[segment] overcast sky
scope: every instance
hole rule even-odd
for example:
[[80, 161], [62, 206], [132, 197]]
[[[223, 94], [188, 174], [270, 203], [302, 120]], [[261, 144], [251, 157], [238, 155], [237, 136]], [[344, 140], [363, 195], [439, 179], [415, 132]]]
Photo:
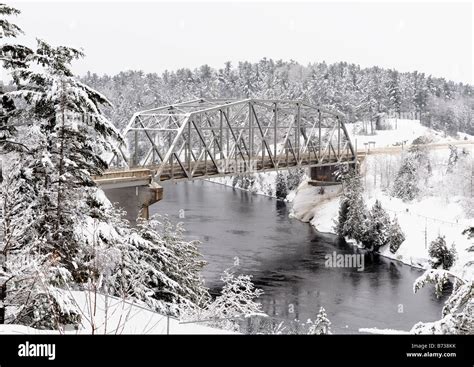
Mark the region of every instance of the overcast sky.
[[177, 2], [66, 2], [7, 2], [23, 11], [16, 21], [31, 39], [38, 37], [55, 44], [83, 47], [87, 57], [74, 65], [75, 71], [81, 75], [87, 71], [112, 74], [129, 69], [141, 69], [147, 72], [160, 72], [185, 67], [194, 68], [206, 63], [214, 67], [222, 67], [225, 61], [256, 61], [263, 57], [288, 60], [292, 59], [304, 64], [325, 60], [326, 62], [347, 61], [366, 66], [376, 65], [406, 71], [420, 70], [426, 73], [473, 84], [473, 11], [471, 3], [401, 3], [395, 4], [323, 2], [286, 3], [256, 2], [233, 3]]

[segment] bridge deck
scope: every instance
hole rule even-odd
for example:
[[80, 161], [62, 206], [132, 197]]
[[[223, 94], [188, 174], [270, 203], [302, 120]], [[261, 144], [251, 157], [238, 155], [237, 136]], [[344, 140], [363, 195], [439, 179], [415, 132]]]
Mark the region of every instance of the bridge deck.
[[[299, 167], [304, 168], [329, 166], [333, 166], [342, 163], [356, 163], [352, 155], [343, 155], [338, 158], [334, 157], [327, 157], [322, 160], [320, 160], [312, 154], [310, 155], [301, 155], [299, 161], [292, 156], [278, 162], [278, 168], [276, 168], [273, 161], [266, 156], [264, 160], [255, 158], [253, 167], [248, 167], [248, 161], [239, 160], [217, 160], [215, 165], [212, 161], [202, 162], [193, 162], [192, 166], [183, 167], [178, 163], [164, 165], [160, 176], [156, 178], [156, 174], [163, 165], [149, 165], [145, 167], [135, 168], [116, 169], [107, 171], [101, 176], [94, 176], [93, 179], [99, 186], [109, 188], [116, 188], [136, 186], [144, 186], [150, 184], [153, 180], [157, 181], [199, 179], [224, 176], [234, 175], [282, 170]], [[365, 157], [366, 153], [359, 152], [357, 156], [357, 160], [361, 160]], [[218, 170], [216, 166], [223, 168]]]
[[[155, 178], [160, 181], [214, 177], [271, 171], [300, 167], [331, 166], [340, 163], [356, 163], [351, 155], [343, 156], [336, 160], [336, 157], [326, 158], [322, 161], [317, 159], [314, 155], [302, 155], [299, 160], [289, 156], [286, 160], [281, 160], [278, 164], [278, 168], [276, 168], [274, 162], [268, 157], [263, 160], [255, 158], [253, 161], [253, 167], [248, 167], [248, 161], [238, 160], [217, 160], [215, 165], [212, 161], [194, 163], [187, 167], [182, 167], [178, 162], [172, 165], [168, 164], [163, 167], [160, 176]], [[146, 167], [150, 171], [153, 176], [162, 165], [150, 165]], [[216, 167], [222, 167], [220, 170]]]
[[102, 188], [110, 189], [127, 187], [136, 186], [144, 186], [149, 185], [152, 181], [152, 171], [149, 169], [140, 168], [138, 169], [114, 170], [110, 170], [106, 172], [100, 176], [92, 176], [93, 180]]
[[[236, 169], [232, 168], [219, 172], [214, 165], [208, 165], [200, 164], [195, 167], [192, 179], [199, 178], [216, 177], [223, 176], [236, 175], [248, 173], [253, 173], [273, 171], [277, 170], [270, 161], [266, 161], [263, 165], [262, 162], [256, 162], [256, 167], [250, 170], [238, 169], [243, 167], [243, 162], [238, 162], [232, 167], [237, 167]], [[163, 169], [158, 181], [175, 180], [190, 179], [186, 173], [182, 171], [180, 166], [175, 164], [174, 166], [168, 165]], [[296, 161], [283, 162], [285, 163], [280, 162], [278, 170], [292, 168], [303, 167], [311, 167], [327, 165], [333, 165], [338, 162], [327, 162], [323, 164], [318, 164], [317, 160], [312, 160], [300, 166]], [[354, 163], [354, 160], [345, 160], [340, 162]], [[154, 167], [149, 167], [154, 171]]]

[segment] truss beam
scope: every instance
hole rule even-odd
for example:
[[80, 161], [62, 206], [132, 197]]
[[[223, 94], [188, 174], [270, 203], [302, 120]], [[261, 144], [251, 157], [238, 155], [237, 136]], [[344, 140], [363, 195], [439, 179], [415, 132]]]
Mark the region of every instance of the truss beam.
[[122, 133], [126, 139], [127, 147], [119, 147], [121, 156], [111, 162], [122, 162], [122, 166], [133, 168], [146, 168], [152, 171], [156, 180], [179, 179], [191, 179], [231, 174], [241, 174], [261, 171], [285, 169], [291, 167], [312, 167], [356, 162], [356, 155], [341, 113], [318, 107], [299, 100], [244, 99], [240, 100], [210, 99], [197, 99], [170, 105], [135, 113]]

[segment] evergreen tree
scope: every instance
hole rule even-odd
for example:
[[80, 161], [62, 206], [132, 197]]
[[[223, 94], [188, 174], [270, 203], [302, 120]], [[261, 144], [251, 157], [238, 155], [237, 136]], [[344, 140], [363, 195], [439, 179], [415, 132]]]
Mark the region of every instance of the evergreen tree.
[[141, 223], [139, 228], [131, 230], [124, 242], [118, 244], [121, 255], [121, 260], [116, 272], [116, 276], [112, 285], [113, 293], [125, 298], [131, 297], [144, 303], [154, 310], [167, 315], [178, 315], [180, 304], [190, 301], [180, 295], [183, 291], [179, 284], [168, 276], [165, 271], [171, 272], [177, 268], [177, 259], [173, 253], [165, 247], [159, 235], [151, 228], [147, 228], [146, 223]]
[[347, 220], [348, 213], [349, 207], [349, 201], [348, 199], [341, 196], [339, 203], [338, 218], [337, 222], [335, 226], [335, 233], [342, 237], [346, 236], [347, 234], [344, 229], [344, 226]]
[[349, 237], [359, 242], [363, 241], [365, 231], [367, 212], [362, 195], [362, 185], [360, 181], [360, 177], [353, 169], [343, 180], [343, 187], [344, 189], [340, 199], [339, 219], [336, 230], [339, 235]]
[[77, 272], [82, 280], [93, 284], [94, 291], [140, 302], [154, 310], [163, 314], [178, 316], [183, 309], [193, 309], [204, 306], [208, 300], [209, 294], [203, 283], [200, 273], [204, 265], [194, 241], [189, 242], [183, 239], [181, 226], [173, 226], [168, 219], [155, 216], [148, 220], [140, 220], [135, 227], [130, 227], [127, 221], [123, 219], [125, 214], [111, 205], [102, 192], [95, 188], [89, 188], [87, 197], [89, 211], [83, 226], [79, 232], [85, 234], [83, 240], [88, 245], [84, 247], [81, 265]]
[[393, 185], [392, 195], [403, 200], [411, 201], [417, 196], [420, 190], [418, 184], [417, 164], [414, 160], [412, 155], [407, 155], [404, 160], [398, 172]]
[[432, 269], [427, 271], [415, 281], [413, 287], [415, 293], [427, 284], [434, 284], [436, 295], [441, 296], [443, 290], [449, 279], [453, 279], [453, 288], [450, 296], [446, 301], [442, 311], [442, 319], [434, 322], [419, 322], [412, 328], [411, 332], [415, 334], [455, 334], [468, 335], [472, 334], [474, 322], [474, 301], [472, 295], [474, 291], [474, 282], [456, 277], [451, 273], [445, 270], [436, 270]]
[[208, 303], [209, 295], [203, 283], [200, 273], [204, 265], [195, 243], [184, 240], [181, 226], [173, 226], [166, 217], [155, 216], [148, 220], [140, 220], [135, 227], [130, 227], [124, 218], [125, 214], [111, 205], [102, 192], [95, 188], [89, 188], [87, 196], [89, 212], [83, 225], [78, 232], [83, 233], [83, 241], [87, 243], [82, 254], [82, 262], [77, 272], [83, 280], [92, 285], [93, 290], [105, 294], [109, 294], [141, 303], [154, 310], [163, 314], [177, 316], [182, 312], [204, 307]]
[[399, 84], [399, 73], [395, 70], [389, 70], [388, 86], [387, 84], [389, 102], [390, 108], [397, 113], [400, 118], [402, 101], [402, 97]]
[[427, 103], [428, 92], [427, 89], [426, 81], [424, 73], [413, 72], [413, 91], [414, 89], [413, 103], [420, 120], [422, 115], [425, 111]]
[[24, 166], [29, 167], [34, 173], [35, 186], [38, 198], [32, 203], [25, 203], [34, 214], [35, 220], [26, 228], [37, 241], [48, 241], [43, 249], [44, 253], [54, 253], [62, 264], [72, 273], [76, 267], [75, 256], [81, 248], [74, 233], [74, 222], [81, 218], [85, 203], [81, 200], [82, 188], [94, 186], [91, 175], [101, 174], [108, 165], [101, 156], [104, 152], [113, 150], [113, 142], [120, 138], [115, 128], [101, 113], [98, 105], [109, 102], [104, 97], [75, 79], [69, 68], [69, 63], [82, 55], [79, 51], [64, 47], [54, 48], [40, 40], [33, 59], [44, 68], [44, 72], [26, 71], [21, 74], [25, 84], [18, 84], [19, 92], [31, 106], [31, 112], [35, 118], [34, 125], [39, 137], [38, 142], [25, 157]]
[[[6, 153], [12, 151], [20, 151], [26, 149], [25, 145], [20, 142], [16, 139], [17, 128], [15, 124], [9, 123], [12, 117], [16, 116], [18, 113], [14, 100], [7, 93], [7, 87], [3, 86], [3, 82], [0, 82], [0, 153]], [[0, 46], [0, 60], [3, 66], [6, 71], [18, 71], [27, 68], [27, 58], [33, 51], [24, 45], [3, 43]], [[0, 4], [0, 39], [9, 38], [14, 38], [23, 33], [21, 29], [15, 24], [8, 21], [5, 17], [17, 15], [20, 13], [17, 9], [8, 6], [4, 4]]]
[[390, 252], [394, 254], [395, 254], [405, 239], [405, 236], [401, 229], [396, 216], [395, 216], [391, 224], [390, 229], [389, 244]]
[[326, 312], [324, 308], [325, 307], [321, 307], [314, 322], [315, 323], [311, 323], [308, 333], [308, 334], [317, 335], [322, 335], [331, 334], [331, 330], [330, 327], [331, 323], [327, 316]]
[[251, 276], [247, 275], [236, 275], [229, 270], [225, 270], [221, 279], [224, 284], [220, 295], [210, 302], [202, 309], [189, 313], [185, 317], [185, 319], [196, 320], [212, 320], [207, 323], [211, 326], [234, 331], [239, 331], [240, 327], [238, 321], [244, 318], [256, 315], [261, 316], [266, 316], [262, 310], [262, 305], [255, 300], [262, 295], [263, 291], [255, 287], [251, 280]]
[[276, 198], [282, 200], [284, 200], [288, 194], [288, 189], [286, 179], [284, 175], [280, 170], [277, 174], [276, 179]]
[[474, 238], [474, 226], [470, 227], [466, 229], [462, 232], [465, 236], [466, 234], [469, 239]]
[[410, 201], [417, 197], [420, 191], [419, 181], [422, 177], [426, 181], [432, 172], [431, 163], [426, 145], [431, 141], [426, 136], [421, 136], [415, 139], [414, 139], [405, 157], [399, 170], [392, 189], [392, 195], [401, 199], [408, 201]]
[[454, 167], [458, 161], [459, 160], [459, 156], [458, 149], [455, 145], [451, 145], [450, 143], [449, 147], [450, 153], [448, 161], [448, 165], [447, 172], [448, 173], [452, 172]]
[[304, 168], [296, 168], [294, 169], [289, 169], [287, 173], [287, 179], [286, 177], [287, 185], [287, 190], [290, 191], [297, 189], [300, 184], [303, 180], [303, 178], [305, 174], [305, 172]]
[[430, 263], [432, 268], [436, 269], [440, 266], [442, 266], [442, 269], [449, 270], [454, 263], [456, 254], [453, 246], [451, 250], [447, 247], [444, 236], [439, 236], [431, 242], [428, 249], [428, 253], [431, 258]]
[[[188, 303], [200, 306], [208, 300], [208, 294], [207, 290], [204, 286], [203, 280], [200, 274], [206, 263], [203, 259], [198, 249], [198, 241], [186, 241], [183, 234], [184, 230], [181, 224], [173, 225], [167, 217], [154, 216], [149, 220], [143, 221], [139, 223], [139, 234], [145, 239], [151, 239], [155, 238], [154, 243], [160, 242], [165, 249], [169, 251], [175, 261], [166, 266], [163, 266], [163, 272], [180, 286], [180, 290], [175, 297], [182, 299], [184, 303]], [[156, 294], [157, 298], [162, 299], [159, 292], [164, 292], [159, 290]]]
[[[26, 67], [27, 56], [31, 54], [32, 50], [23, 45], [3, 43], [0, 47], [0, 60], [3, 64], [3, 67], [8, 70], [21, 69]], [[15, 24], [10, 22], [6, 17], [19, 15], [21, 12], [17, 9], [4, 4], [0, 4], [0, 39], [7, 38], [15, 38], [24, 32]]]
[[366, 230], [363, 236], [363, 241], [364, 246], [372, 251], [377, 251], [383, 246], [387, 245], [390, 241], [390, 219], [388, 215], [382, 207], [380, 202], [377, 199], [374, 205], [369, 213], [366, 224]]
[[366, 227], [367, 211], [364, 201], [362, 196], [355, 196], [349, 203], [349, 208], [347, 212], [347, 219], [344, 225], [343, 230], [346, 235], [347, 236], [361, 243], [365, 240]]
[[354, 180], [356, 179], [356, 173], [354, 170], [350, 170], [347, 166], [339, 166], [335, 173], [336, 179], [341, 181], [343, 186], [343, 192], [340, 197], [339, 206], [338, 219], [335, 230], [338, 235], [343, 237], [349, 234], [344, 231], [344, 226], [347, 220], [348, 213], [350, 200], [354, 194], [353, 191], [355, 185], [357, 187]]
[[119, 136], [112, 124], [102, 114], [98, 105], [109, 102], [104, 97], [74, 78], [69, 67], [70, 62], [83, 54], [79, 51], [65, 47], [54, 48], [42, 41], [38, 41], [38, 48], [29, 56], [27, 67], [12, 70], [16, 91], [6, 93], [8, 97], [22, 100], [24, 108], [13, 121], [20, 121], [27, 116], [32, 126], [29, 130], [29, 149], [18, 156], [20, 164], [12, 167], [11, 177], [19, 181], [14, 187], [17, 191], [10, 194], [7, 211], [17, 230], [12, 234], [11, 241], [14, 246], [9, 247], [9, 259], [24, 256], [34, 257], [38, 263], [36, 273], [41, 282], [18, 274], [10, 282], [12, 296], [21, 299], [21, 290], [30, 287], [30, 294], [16, 318], [27, 324], [45, 328], [51, 327], [58, 328], [61, 324], [78, 322], [78, 310], [74, 308], [66, 289], [72, 280], [80, 281], [78, 274], [86, 244], [75, 231], [75, 224], [83, 220], [87, 211], [87, 203], [83, 198], [84, 189], [94, 186], [91, 175], [100, 173], [108, 166], [102, 157], [104, 152], [111, 151]]

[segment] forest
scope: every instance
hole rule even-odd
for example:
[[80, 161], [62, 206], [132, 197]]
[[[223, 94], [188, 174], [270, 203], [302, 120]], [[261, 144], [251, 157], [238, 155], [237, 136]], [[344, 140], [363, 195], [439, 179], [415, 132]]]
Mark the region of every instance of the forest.
[[100, 76], [89, 71], [81, 80], [104, 94], [112, 101], [114, 108], [108, 108], [104, 111], [118, 127], [122, 127], [136, 111], [195, 98], [246, 98], [303, 99], [315, 105], [331, 107], [346, 115], [347, 122], [367, 120], [376, 123], [381, 115], [400, 116], [404, 113], [412, 113], [426, 126], [453, 136], [458, 132], [474, 134], [474, 99], [473, 88], [470, 84], [457, 83], [438, 77], [431, 76], [419, 71], [405, 72], [377, 67], [363, 68], [358, 65], [345, 62], [330, 64], [324, 62], [315, 62], [306, 66], [292, 60], [286, 61], [263, 58], [255, 64], [247, 61], [240, 62], [235, 66], [230, 62], [226, 62], [223, 68], [217, 70], [207, 65], [203, 65], [193, 70], [183, 68], [172, 71], [166, 71], [161, 74], [138, 71], [125, 71], [113, 76], [105, 75]]

